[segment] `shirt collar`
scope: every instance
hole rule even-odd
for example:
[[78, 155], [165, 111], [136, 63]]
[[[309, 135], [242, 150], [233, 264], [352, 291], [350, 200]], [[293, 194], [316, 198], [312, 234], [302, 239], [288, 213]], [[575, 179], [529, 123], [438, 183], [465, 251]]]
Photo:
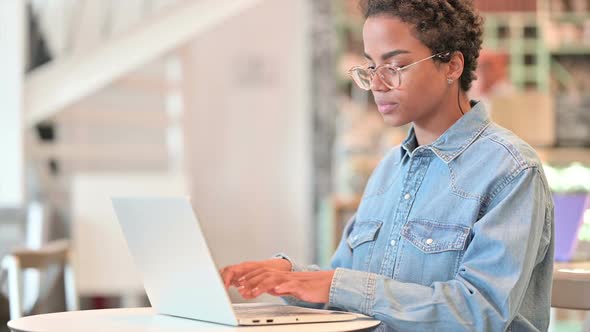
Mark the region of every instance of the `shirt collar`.
[[[491, 122], [490, 117], [483, 104], [479, 102], [472, 106], [472, 109], [464, 115], [458, 120], [448, 129], [434, 142], [424, 147], [430, 149], [440, 158], [446, 163], [451, 162], [470, 146], [489, 125]], [[414, 150], [418, 147], [417, 140], [415, 135], [414, 126], [409, 129], [408, 135], [401, 145], [402, 149], [402, 158], [405, 157], [403, 153], [411, 155]]]

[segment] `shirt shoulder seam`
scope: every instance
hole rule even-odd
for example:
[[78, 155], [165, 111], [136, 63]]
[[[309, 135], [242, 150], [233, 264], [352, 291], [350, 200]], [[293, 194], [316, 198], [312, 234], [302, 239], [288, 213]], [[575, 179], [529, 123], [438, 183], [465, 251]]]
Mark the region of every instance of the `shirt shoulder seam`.
[[486, 211], [499, 194], [521, 174], [529, 169], [534, 169], [538, 171], [538, 167], [535, 165], [526, 165], [528, 166], [520, 167], [515, 169], [510, 173], [506, 176], [504, 178], [501, 183], [498, 184], [491, 193], [485, 197], [482, 206], [481, 212], [479, 217], [481, 217], [485, 214], [484, 211]]

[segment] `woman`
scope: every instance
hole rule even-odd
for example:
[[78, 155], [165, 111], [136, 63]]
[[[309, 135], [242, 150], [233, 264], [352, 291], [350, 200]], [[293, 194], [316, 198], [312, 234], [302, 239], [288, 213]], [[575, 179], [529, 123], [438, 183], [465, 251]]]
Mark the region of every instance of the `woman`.
[[287, 301], [299, 305], [336, 308], [365, 314], [383, 321], [387, 329], [397, 331], [543, 331], [548, 329], [553, 257], [553, 205], [541, 164], [533, 149], [513, 134], [493, 123], [482, 105], [468, 99], [467, 94], [472, 82], [481, 45], [482, 21], [469, 0], [369, 0], [365, 7], [366, 19], [363, 30], [366, 65], [351, 69], [351, 75], [360, 88], [371, 90], [384, 121], [391, 126], [412, 125], [406, 140], [388, 153], [371, 176], [356, 214], [345, 228], [342, 239], [332, 261], [332, 270], [320, 271], [315, 267], [301, 268], [285, 257], [259, 262], [249, 262], [227, 267], [221, 271], [226, 286], [235, 285], [246, 299], [265, 293], [286, 297]]

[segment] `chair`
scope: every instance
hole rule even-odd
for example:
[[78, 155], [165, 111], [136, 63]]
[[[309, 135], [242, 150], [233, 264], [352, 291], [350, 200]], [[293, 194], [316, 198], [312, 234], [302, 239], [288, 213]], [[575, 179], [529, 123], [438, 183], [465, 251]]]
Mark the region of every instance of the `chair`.
[[[584, 262], [555, 263], [553, 279], [551, 306], [555, 308], [590, 311], [590, 261]], [[582, 331], [590, 331], [590, 315], [587, 315]]]
[[551, 303], [552, 307], [576, 310], [590, 310], [590, 262], [575, 262], [570, 263], [556, 263], [554, 270], [553, 280], [552, 297]]
[[46, 268], [51, 265], [56, 264], [63, 266], [64, 272], [64, 279], [66, 306], [67, 311], [78, 309], [78, 303], [73, 272], [70, 263], [70, 249], [68, 240], [53, 241], [38, 249], [20, 249], [14, 250], [3, 258], [1, 264], [1, 268], [7, 271], [8, 279], [8, 287], [10, 318], [11, 320], [19, 318], [25, 315], [23, 307], [23, 293], [22, 276], [23, 270], [31, 268], [41, 270]]

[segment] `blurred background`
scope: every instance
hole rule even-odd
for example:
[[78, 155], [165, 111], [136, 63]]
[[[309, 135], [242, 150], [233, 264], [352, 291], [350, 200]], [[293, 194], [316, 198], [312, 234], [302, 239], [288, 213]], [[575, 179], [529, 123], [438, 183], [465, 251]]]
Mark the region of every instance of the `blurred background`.
[[[403, 141], [409, 128], [385, 128], [369, 93], [354, 87], [346, 73], [351, 66], [363, 63], [361, 34], [363, 18], [356, 0], [4, 0], [0, 3], [0, 251], [1, 264], [0, 331], [10, 317], [64, 310], [140, 306], [149, 304], [110, 205], [111, 195], [190, 196], [218, 266], [269, 257], [283, 251], [299, 262], [327, 265], [346, 221], [355, 211], [370, 173], [387, 150]], [[486, 103], [495, 121], [518, 134], [536, 148], [543, 160], [556, 205], [556, 262], [590, 261], [590, 0], [474, 1], [485, 18], [484, 47], [471, 97]], [[578, 331], [589, 328], [586, 311], [553, 309], [552, 331]], [[236, 292], [231, 294], [234, 301], [241, 301]], [[13, 258], [22, 258], [20, 268]]]

